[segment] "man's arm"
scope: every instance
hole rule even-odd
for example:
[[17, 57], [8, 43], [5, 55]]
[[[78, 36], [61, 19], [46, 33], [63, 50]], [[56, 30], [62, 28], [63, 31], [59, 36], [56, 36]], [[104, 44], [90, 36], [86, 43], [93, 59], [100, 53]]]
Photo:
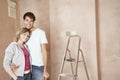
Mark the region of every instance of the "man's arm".
[[49, 74], [47, 69], [48, 67], [48, 57], [47, 48], [47, 44], [42, 44], [42, 49], [43, 55], [44, 67], [43, 78], [49, 79], [47, 78], [49, 78]]

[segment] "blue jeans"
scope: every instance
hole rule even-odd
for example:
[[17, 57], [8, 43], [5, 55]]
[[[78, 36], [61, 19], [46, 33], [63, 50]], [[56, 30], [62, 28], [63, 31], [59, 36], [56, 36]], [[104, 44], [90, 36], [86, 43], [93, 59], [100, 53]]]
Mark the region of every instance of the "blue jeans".
[[[16, 80], [31, 80], [31, 72], [27, 74], [24, 74], [24, 76], [18, 76], [18, 79]], [[15, 80], [12, 78], [10, 78], [10, 80]]]
[[32, 65], [32, 80], [42, 80], [43, 70], [44, 70], [44, 66], [38, 66]]

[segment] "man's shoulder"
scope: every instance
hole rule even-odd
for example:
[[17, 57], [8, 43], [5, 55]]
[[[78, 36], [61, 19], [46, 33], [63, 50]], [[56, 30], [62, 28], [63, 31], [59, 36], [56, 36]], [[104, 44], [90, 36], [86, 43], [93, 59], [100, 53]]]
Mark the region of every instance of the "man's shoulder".
[[44, 33], [45, 31], [39, 28], [36, 28], [35, 30], [36, 32], [40, 32]]

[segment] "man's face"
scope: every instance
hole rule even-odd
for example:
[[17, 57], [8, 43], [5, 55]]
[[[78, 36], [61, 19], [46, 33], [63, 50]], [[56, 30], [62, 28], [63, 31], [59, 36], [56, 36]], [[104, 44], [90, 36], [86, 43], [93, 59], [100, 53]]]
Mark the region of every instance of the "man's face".
[[26, 29], [31, 29], [32, 28], [34, 23], [33, 19], [29, 18], [31, 17], [26, 16], [24, 20], [24, 27], [28, 28]]

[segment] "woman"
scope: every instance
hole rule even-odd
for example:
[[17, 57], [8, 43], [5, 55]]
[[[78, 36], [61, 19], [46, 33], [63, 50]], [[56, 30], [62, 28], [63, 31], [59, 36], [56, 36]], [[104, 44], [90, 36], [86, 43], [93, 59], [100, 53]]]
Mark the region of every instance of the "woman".
[[[5, 55], [3, 63], [4, 68], [9, 75], [11, 76], [10, 80], [31, 80], [31, 72], [30, 74], [31, 70], [30, 72], [31, 68], [31, 64], [29, 51], [27, 45], [25, 44], [28, 40], [30, 36], [30, 30], [26, 28], [21, 28], [16, 34], [15, 41], [10, 43], [6, 49], [5, 51]], [[12, 70], [10, 66], [10, 64], [16, 64], [14, 65], [18, 66], [17, 70]]]

